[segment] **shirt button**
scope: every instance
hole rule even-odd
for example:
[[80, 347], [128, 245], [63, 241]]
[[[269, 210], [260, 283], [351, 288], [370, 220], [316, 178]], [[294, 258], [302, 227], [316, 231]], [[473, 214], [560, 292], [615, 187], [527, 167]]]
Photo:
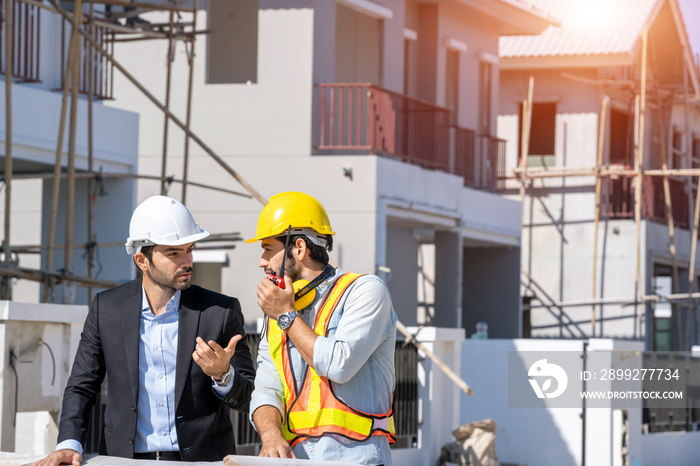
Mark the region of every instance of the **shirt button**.
[[156, 350], [160, 349], [159, 348], [159, 346], [158, 345], [154, 345], [153, 349]]
[[162, 401], [158, 404], [160, 404], [160, 406], [164, 406], [164, 402]]
[[309, 452], [313, 452], [313, 446], [310, 446], [309, 448]]
[[163, 379], [164, 377], [164, 375], [163, 374], [159, 374], [158, 377], [159, 379]]
[[163, 436], [167, 436], [168, 434], [168, 432], [166, 431], [164, 431], [160, 434]]

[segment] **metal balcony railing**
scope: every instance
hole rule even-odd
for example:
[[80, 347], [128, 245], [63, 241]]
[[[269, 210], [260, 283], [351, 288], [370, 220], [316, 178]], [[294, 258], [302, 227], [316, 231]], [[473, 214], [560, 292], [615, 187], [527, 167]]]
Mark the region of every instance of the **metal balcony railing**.
[[[625, 175], [615, 177], [605, 178], [603, 194], [607, 193], [607, 201], [601, 202], [601, 217], [606, 218], [634, 218], [634, 193], [635, 177]], [[645, 175], [642, 179], [642, 198], [641, 213], [642, 217], [661, 223], [666, 223], [665, 197], [662, 177]], [[675, 226], [687, 229], [689, 228], [688, 197], [685, 188], [685, 182], [671, 178], [669, 182], [672, 211]]]
[[476, 152], [476, 135], [475, 131], [457, 126], [453, 126], [454, 136], [454, 173], [463, 177], [465, 186], [476, 187], [479, 183]]
[[320, 142], [318, 149], [325, 150], [362, 151], [382, 155], [394, 156], [408, 162], [428, 168], [437, 169], [463, 177], [465, 185], [479, 189], [495, 190], [504, 188], [505, 164], [505, 141], [489, 135], [478, 135], [472, 130], [450, 124], [450, 110], [399, 94], [370, 84], [321, 84]]
[[506, 141], [489, 135], [478, 135], [480, 158], [483, 164], [482, 171], [481, 187], [490, 190], [497, 190], [505, 188], [505, 171]]
[[[13, 48], [12, 73], [14, 78], [26, 82], [40, 82], [40, 17], [40, 8], [35, 5], [22, 2], [18, 0], [13, 0], [12, 13]], [[5, 22], [3, 18], [0, 22], [0, 68], [2, 73], [6, 74], [5, 37]], [[5, 5], [5, 0], [0, 3], [3, 13]]]
[[364, 150], [377, 154], [395, 156], [405, 161], [430, 168], [449, 170], [449, 110], [369, 84], [357, 83], [348, 84], [321, 84], [321, 112], [319, 149]]
[[[114, 67], [107, 57], [98, 52], [85, 38], [81, 36], [81, 51], [79, 92], [85, 94], [89, 93], [89, 73], [90, 53], [92, 57], [92, 92], [94, 97], [100, 99], [113, 99], [113, 89]], [[92, 24], [84, 24], [83, 27], [91, 34], [93, 39], [112, 56], [114, 52], [114, 32], [108, 28]], [[70, 41], [71, 27], [70, 23], [64, 19], [62, 23], [61, 66], [61, 86], [65, 75], [65, 69]]]

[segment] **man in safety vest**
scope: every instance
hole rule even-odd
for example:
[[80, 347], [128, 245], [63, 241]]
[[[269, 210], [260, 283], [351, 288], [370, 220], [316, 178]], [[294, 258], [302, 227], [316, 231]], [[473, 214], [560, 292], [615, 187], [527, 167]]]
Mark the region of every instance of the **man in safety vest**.
[[326, 211], [316, 199], [301, 192], [285, 192], [272, 197], [260, 214], [256, 235], [246, 242], [260, 241], [263, 251], [259, 264], [267, 275], [257, 286], [258, 303], [267, 317], [258, 354], [258, 367], [250, 409], [251, 418], [262, 440], [261, 456], [349, 462], [374, 465], [391, 465], [390, 443], [396, 441], [392, 407], [394, 384], [394, 356], [397, 320], [386, 285], [377, 276], [345, 273], [329, 264], [328, 251], [332, 250], [332, 230]]

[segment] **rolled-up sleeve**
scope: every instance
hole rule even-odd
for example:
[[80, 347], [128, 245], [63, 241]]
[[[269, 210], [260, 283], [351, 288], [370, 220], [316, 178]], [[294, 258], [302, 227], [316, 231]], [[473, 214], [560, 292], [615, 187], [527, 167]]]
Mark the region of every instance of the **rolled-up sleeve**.
[[318, 374], [336, 383], [346, 383], [356, 374], [382, 342], [386, 339], [387, 333], [393, 331], [392, 308], [389, 292], [384, 283], [375, 276], [363, 276], [344, 295], [343, 311], [336, 328], [329, 328], [329, 337], [318, 337], [314, 345], [314, 368]]
[[269, 351], [269, 344], [264, 334], [260, 343], [257, 360], [258, 365], [255, 380], [255, 387], [252, 396], [250, 406], [250, 419], [252, 424], [253, 415], [256, 409], [262, 406], [267, 405], [275, 407], [279, 412], [283, 423], [285, 418], [284, 399], [284, 388]]

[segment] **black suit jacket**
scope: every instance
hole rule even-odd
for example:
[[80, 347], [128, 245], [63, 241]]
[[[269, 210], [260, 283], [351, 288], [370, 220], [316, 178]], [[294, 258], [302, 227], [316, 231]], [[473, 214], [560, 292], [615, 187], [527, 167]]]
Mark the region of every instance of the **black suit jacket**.
[[[249, 349], [246, 342], [239, 300], [192, 285], [182, 292], [180, 301], [175, 389], [175, 421], [181, 456], [184, 461], [217, 461], [229, 454], [235, 454], [235, 444], [228, 407], [247, 412], [252, 391], [255, 372]], [[73, 366], [64, 394], [58, 440], [75, 439], [84, 444], [91, 410], [106, 373], [109, 381], [106, 407], [99, 454], [133, 458], [136, 431], [139, 382], [139, 333], [142, 296], [142, 281], [138, 279], [96, 295], [86, 319]], [[206, 341], [213, 340], [225, 348], [236, 333], [245, 337], [238, 342], [231, 364], [235, 368], [234, 386], [223, 401], [212, 390], [212, 381], [192, 359], [197, 335]]]

